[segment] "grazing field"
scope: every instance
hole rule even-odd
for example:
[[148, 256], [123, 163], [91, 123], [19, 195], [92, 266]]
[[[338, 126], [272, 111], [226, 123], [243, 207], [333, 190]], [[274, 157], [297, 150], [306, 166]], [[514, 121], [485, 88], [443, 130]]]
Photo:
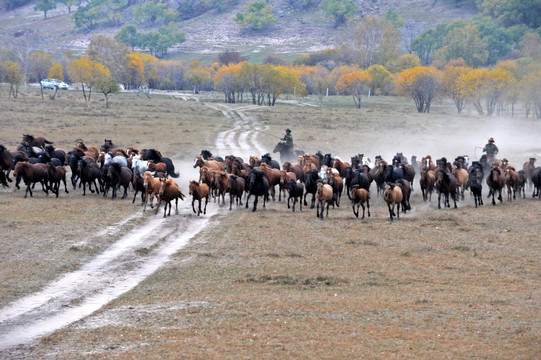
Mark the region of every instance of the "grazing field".
[[[388, 210], [371, 185], [371, 218], [355, 219], [345, 193], [340, 207], [331, 210], [322, 222], [308, 206], [293, 214], [282, 200], [260, 205], [255, 213], [247, 209], [219, 209], [201, 232], [141, 284], [87, 317], [30, 344], [3, 353], [9, 358], [99, 359], [104, 358], [227, 358], [309, 359], [396, 358], [496, 358], [535, 359], [541, 352], [540, 230], [541, 202], [527, 191], [527, 198], [492, 206], [484, 194], [485, 206], [476, 209], [468, 193], [457, 209], [437, 209], [437, 197], [424, 204], [416, 178], [411, 202], [412, 210], [390, 224]], [[539, 122], [531, 119], [488, 119], [470, 114], [456, 116], [452, 104], [436, 103], [430, 114], [417, 114], [411, 101], [392, 98], [365, 99], [362, 110], [354, 109], [350, 97], [323, 99], [286, 99], [277, 106], [251, 108], [248, 103], [229, 106], [263, 127], [257, 139], [270, 151], [286, 127], [292, 128], [296, 146], [308, 152], [322, 151], [348, 159], [359, 152], [371, 158], [379, 154], [388, 160], [398, 151], [407, 156], [432, 154], [433, 158], [466, 155], [477, 159], [488, 137], [495, 137], [501, 155], [518, 167], [531, 156], [541, 155]], [[197, 175], [190, 162], [204, 148], [215, 152], [217, 134], [234, 127], [234, 120], [215, 109], [222, 99], [218, 94], [201, 95], [197, 100], [181, 100], [175, 95], [153, 95], [151, 99], [127, 93], [114, 97], [109, 110], [99, 101], [86, 107], [79, 93], [63, 91], [55, 101], [41, 100], [39, 93], [31, 90], [16, 100], [0, 97], [1, 143], [13, 150], [24, 133], [43, 136], [68, 151], [78, 137], [92, 145], [101, 145], [105, 137], [124, 147], [157, 148], [175, 159], [182, 189], [187, 187], [186, 179]], [[113, 200], [89, 193], [84, 199], [79, 189], [55, 198], [37, 190], [31, 199], [12, 187], [0, 191], [0, 263], [0, 306], [4, 307], [82, 265], [107, 248], [124, 234], [157, 217], [126, 200]], [[187, 210], [171, 217], [168, 222], [199, 222]], [[135, 250], [143, 260], [153, 249], [141, 247]], [[120, 231], [104, 236], [103, 228], [119, 227]]]

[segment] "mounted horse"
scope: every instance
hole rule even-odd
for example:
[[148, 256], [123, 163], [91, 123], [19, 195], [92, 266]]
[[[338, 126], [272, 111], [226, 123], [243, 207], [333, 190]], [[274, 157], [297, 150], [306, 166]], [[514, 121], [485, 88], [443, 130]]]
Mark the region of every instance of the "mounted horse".
[[293, 149], [289, 147], [285, 141], [279, 141], [275, 146], [273, 150], [273, 154], [279, 152], [280, 154], [280, 158], [281, 162], [290, 161], [294, 161], [295, 157], [295, 155]]
[[269, 182], [264, 172], [256, 168], [251, 170], [249, 177], [249, 190], [248, 195], [245, 206], [247, 209], [249, 206], [249, 200], [252, 195], [254, 195], [255, 199], [253, 203], [253, 208], [252, 212], [255, 212], [257, 208], [258, 198], [259, 196], [263, 196], [263, 207], [266, 208], [266, 202], [268, 198], [269, 187]]

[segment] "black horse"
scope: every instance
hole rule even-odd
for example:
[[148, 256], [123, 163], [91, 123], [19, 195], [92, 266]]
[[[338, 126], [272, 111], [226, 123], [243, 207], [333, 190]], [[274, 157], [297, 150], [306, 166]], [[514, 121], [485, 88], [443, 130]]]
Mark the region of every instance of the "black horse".
[[316, 169], [312, 169], [305, 172], [305, 187], [304, 202], [304, 206], [307, 206], [307, 203], [306, 198], [309, 193], [312, 193], [312, 197], [310, 209], [313, 209], [315, 206], [315, 195], [317, 191], [317, 181], [320, 179], [318, 171]]
[[44, 149], [49, 155], [52, 158], [56, 158], [61, 161], [62, 165], [66, 165], [67, 156], [65, 151], [59, 149], [55, 149], [52, 145], [46, 145]]
[[269, 186], [269, 182], [264, 172], [256, 169], [252, 169], [249, 176], [249, 188], [248, 195], [246, 201], [245, 207], [248, 208], [251, 195], [255, 195], [255, 199], [253, 205], [253, 213], [257, 210], [258, 197], [263, 195], [263, 207], [266, 208], [266, 202], [268, 199]]
[[404, 174], [402, 169], [388, 164], [385, 170], [385, 182], [395, 183], [395, 182], [399, 180], [404, 179]]
[[457, 208], [456, 200], [457, 202], [456, 180], [455, 177], [449, 172], [443, 169], [439, 169], [436, 173], [436, 182], [435, 186], [438, 192], [438, 209], [441, 209], [441, 202], [440, 204], [442, 193], [444, 197], [444, 207], [450, 207], [449, 197], [451, 197], [454, 202], [454, 208]]
[[127, 195], [127, 190], [132, 178], [132, 172], [129, 168], [125, 167], [121, 167], [121, 165], [117, 163], [111, 163], [108, 167], [108, 175], [111, 179], [112, 195], [111, 199], [115, 199], [117, 195], [117, 191], [120, 187], [120, 186], [124, 187], [124, 192], [122, 198], [123, 200]]
[[351, 190], [355, 184], [359, 186], [359, 187], [369, 191], [370, 181], [367, 174], [362, 171], [363, 170], [358, 169], [354, 169], [350, 166], [346, 167], [345, 177], [346, 189], [348, 198], [351, 200]]
[[[295, 205], [299, 200], [300, 211], [302, 211], [302, 202], [304, 190], [304, 185], [301, 183], [293, 179], [290, 179], [288, 186], [289, 197], [288, 198], [288, 210], [290, 207], [290, 199], [293, 199], [292, 211], [295, 212]], [[300, 200], [297, 199], [300, 198]]]
[[96, 183], [96, 179], [101, 187], [102, 186], [101, 173], [99, 166], [88, 159], [82, 159], [78, 161], [78, 167], [77, 172], [81, 181], [83, 188], [83, 196], [87, 195], [86, 194], [86, 185], [88, 182], [89, 189], [93, 194], [94, 192], [91, 185], [93, 184], [97, 193], [99, 193], [99, 189]]
[[267, 153], [261, 156], [261, 163], [266, 163], [271, 168], [280, 170], [280, 165], [278, 161], [272, 159], [269, 153]]
[[70, 177], [73, 187], [73, 189], [76, 189], [77, 182], [79, 179], [79, 171], [78, 173], [79, 162], [83, 159], [84, 155], [83, 151], [77, 150], [73, 150], [73, 151], [69, 153], [69, 161], [68, 163], [70, 167], [71, 171], [71, 179]]
[[175, 173], [175, 168], [173, 163], [171, 159], [170, 158], [161, 156], [159, 152], [157, 150], [153, 149], [148, 149], [146, 152], [143, 160], [153, 160], [155, 164], [161, 162], [166, 164], [167, 172], [168, 175], [172, 177], [177, 178], [179, 177], [179, 173]]
[[534, 186], [534, 191], [532, 195], [532, 197], [536, 197], [541, 198], [541, 167], [536, 167], [532, 172], [530, 176], [532, 182]]
[[210, 151], [206, 150], [201, 150], [201, 154], [200, 154], [203, 158], [204, 160], [208, 160], [212, 158], [214, 160], [220, 162], [224, 162], [224, 158], [223, 158], [219, 156], [214, 157], [212, 153]]

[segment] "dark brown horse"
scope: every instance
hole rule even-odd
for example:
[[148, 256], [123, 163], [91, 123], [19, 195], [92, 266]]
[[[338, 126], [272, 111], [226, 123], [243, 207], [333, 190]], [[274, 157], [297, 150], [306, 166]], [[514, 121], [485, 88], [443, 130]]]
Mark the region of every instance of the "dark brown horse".
[[516, 198], [516, 194], [519, 190], [519, 173], [512, 168], [513, 167], [509, 167], [505, 170], [504, 174], [505, 178], [505, 183], [507, 187], [507, 189], [508, 201], [515, 200]]
[[[280, 170], [271, 168], [268, 164], [264, 163], [261, 163], [259, 167], [260, 170], [264, 172], [264, 173], [267, 178], [269, 185], [270, 192], [273, 202], [275, 199], [275, 186], [280, 184], [280, 177], [281, 175]], [[281, 197], [279, 193], [279, 201], [281, 201]]]
[[284, 170], [288, 172], [292, 172], [295, 173], [297, 180], [304, 182], [304, 172], [302, 168], [303, 167], [298, 164], [293, 164], [287, 161], [283, 163], [282, 168]]
[[86, 184], [88, 184], [89, 189], [91, 193], [95, 193], [92, 189], [92, 184], [93, 184], [97, 193], [99, 193], [99, 189], [96, 183], [96, 180], [102, 188], [101, 172], [97, 164], [88, 159], [82, 159], [78, 161], [77, 173], [81, 182], [79, 186], [83, 185], [83, 196], [87, 195], [86, 194]]
[[16, 176], [21, 176], [24, 181], [26, 185], [25, 197], [26, 199], [28, 192], [32, 198], [33, 195], [31, 187], [36, 183], [41, 183], [43, 191], [48, 195], [48, 175], [46, 165], [41, 163], [36, 164], [32, 164], [28, 162], [18, 162], [15, 167], [14, 174]]
[[3, 172], [5, 171], [5, 176], [7, 180], [7, 181], [12, 182], [12, 181], [9, 177], [9, 175], [12, 169], [13, 157], [12, 153], [6, 149], [4, 145], [0, 144], [0, 171]]
[[[124, 192], [122, 198], [123, 200], [127, 195], [127, 190], [130, 184], [133, 175], [131, 170], [126, 167], [122, 167], [117, 163], [109, 164], [107, 176], [111, 179], [112, 195], [111, 199], [115, 199], [117, 195], [117, 191], [121, 186], [124, 187]], [[106, 193], [103, 194], [106, 196]]]
[[454, 204], [454, 208], [458, 208], [456, 203], [457, 199], [456, 184], [456, 180], [454, 176], [449, 172], [443, 169], [436, 170], [436, 181], [435, 186], [438, 192], [438, 209], [441, 209], [441, 196], [444, 195], [444, 207], [450, 207], [449, 197], [453, 198]]
[[533, 184], [533, 183], [531, 179], [531, 175], [535, 167], [536, 158], [530, 157], [528, 162], [525, 162], [523, 165], [523, 170], [525, 174], [530, 190]]
[[343, 161], [337, 157], [335, 157], [332, 167], [338, 170], [339, 174], [342, 178], [345, 176], [346, 167], [350, 166], [349, 163]]
[[54, 166], [52, 162], [46, 164], [51, 192], [56, 193], [56, 197], [60, 196], [59, 195], [59, 187], [61, 182], [64, 182], [65, 192], [68, 193], [66, 181], [66, 169], [62, 166]]
[[505, 178], [503, 173], [502, 175], [502, 170], [498, 167], [493, 167], [487, 177], [486, 182], [489, 187], [490, 191], [488, 197], [492, 196], [492, 205], [496, 205], [494, 197], [496, 192], [498, 192], [498, 200], [503, 203], [502, 195], [502, 191], [504, 187], [505, 183]]
[[42, 148], [47, 144], [53, 144], [53, 142], [51, 142], [40, 136], [38, 137], [34, 137], [33, 135], [27, 134], [23, 134], [22, 141], [22, 142], [26, 143], [30, 146], [35, 146], [41, 148]]
[[220, 197], [222, 200], [222, 204], [225, 205], [225, 193], [227, 192], [228, 188], [228, 179], [229, 175], [227, 172], [223, 171], [215, 171], [213, 175], [211, 183], [211, 187], [215, 188], [216, 190], [216, 196], [218, 200], [218, 205], [220, 205]]
[[426, 203], [427, 200], [431, 202], [431, 198], [436, 180], [436, 176], [434, 171], [432, 170], [428, 170], [424, 169], [420, 171], [420, 177], [419, 181], [422, 193], [423, 199]]
[[230, 174], [228, 179], [228, 183], [230, 198], [230, 206], [229, 210], [232, 210], [232, 204], [235, 199], [237, 207], [242, 206], [242, 197], [244, 193], [245, 189], [245, 180], [241, 177], [236, 175]]
[[353, 185], [351, 193], [352, 207], [354, 215], [358, 218], [359, 216], [359, 208], [362, 207], [363, 209], [362, 219], [366, 218], [365, 217], [365, 203], [368, 210], [368, 217], [370, 217], [370, 208], [369, 201], [370, 197], [369, 192], [365, 189], [359, 187], [359, 185]]

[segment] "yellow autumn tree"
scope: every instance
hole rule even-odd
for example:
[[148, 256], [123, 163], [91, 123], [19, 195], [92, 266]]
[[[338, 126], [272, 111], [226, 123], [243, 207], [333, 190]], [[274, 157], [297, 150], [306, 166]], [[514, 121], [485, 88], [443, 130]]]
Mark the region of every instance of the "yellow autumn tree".
[[235, 103], [236, 101], [235, 95], [241, 93], [240, 72], [242, 65], [240, 64], [233, 64], [228, 65], [224, 65], [219, 68], [216, 72], [213, 79], [214, 83], [215, 90], [223, 91], [225, 98], [225, 103]]
[[537, 119], [541, 119], [541, 69], [528, 74], [528, 76], [523, 77], [519, 84], [520, 92], [520, 97], [524, 103], [526, 108], [526, 118], [532, 110], [534, 115]]
[[384, 66], [379, 64], [376, 64], [369, 67], [366, 71], [372, 76], [372, 80], [370, 84], [370, 93], [375, 95], [376, 94], [388, 94], [393, 84], [393, 78], [390, 71], [387, 70]]
[[407, 69], [399, 73], [397, 79], [397, 92], [402, 95], [412, 97], [419, 113], [429, 113], [431, 103], [437, 95], [441, 92], [442, 84], [442, 76], [440, 71], [432, 67], [414, 67], [416, 68]]
[[139, 87], [144, 83], [145, 67], [142, 59], [139, 52], [129, 52], [124, 61], [125, 65], [123, 68], [122, 76], [119, 82], [123, 83], [126, 89], [135, 89]]
[[466, 105], [467, 103], [468, 95], [463, 82], [459, 82], [459, 78], [467, 73], [472, 70], [472, 68], [463, 66], [447, 66], [443, 73], [443, 83], [446, 94], [450, 96], [455, 104], [458, 113], [460, 114]]
[[36, 51], [35, 51], [30, 54], [29, 59], [29, 73], [30, 81], [34, 80], [38, 82], [42, 79], [48, 76], [49, 69], [54, 63], [52, 54]]
[[205, 68], [201, 65], [199, 61], [192, 61], [188, 66], [188, 70], [187, 79], [191, 84], [193, 86], [193, 90], [194, 94], [198, 93], [203, 84], [208, 83], [211, 79], [211, 72], [209, 68]]
[[293, 94], [301, 96], [305, 95], [306, 89], [305, 84], [301, 82], [299, 78], [299, 74], [293, 69], [283, 66], [277, 66], [269, 64], [264, 64], [260, 69], [261, 73], [260, 92], [259, 98], [263, 100], [260, 104], [265, 104], [265, 96], [267, 100], [266, 103], [270, 106], [274, 106], [279, 96], [283, 94]]
[[359, 109], [361, 108], [361, 98], [363, 93], [368, 93], [369, 88], [372, 81], [372, 76], [368, 72], [361, 69], [355, 69], [352, 71], [341, 75], [336, 84], [336, 88], [337, 92], [347, 94], [352, 96], [356, 107]]
[[[68, 70], [68, 73], [71, 79], [75, 82], [80, 82], [82, 86], [82, 90], [85, 101], [89, 103], [91, 96], [92, 88], [96, 82], [104, 78], [108, 78], [110, 76], [110, 72], [107, 67], [100, 63], [89, 59], [87, 56], [72, 62]], [[86, 90], [88, 90], [88, 95], [87, 97]]]
[[54, 78], [64, 81], [63, 67], [62, 64], [58, 63], [56, 63], [50, 68], [48, 74], [48, 78]]
[[19, 63], [7, 60], [7, 61], [0, 62], [0, 73], [1, 77], [0, 80], [3, 82], [7, 82], [10, 86], [8, 96], [10, 98], [12, 94], [14, 98], [18, 98], [18, 89], [24, 77], [21, 67]]
[[159, 80], [158, 71], [158, 60], [155, 56], [145, 53], [138, 53], [143, 63], [144, 75], [144, 81], [148, 86], [150, 88], [157, 88]]
[[306, 87], [307, 92], [311, 94], [315, 94], [319, 96], [326, 94], [326, 91], [329, 86], [327, 77], [330, 71], [326, 68], [321, 66], [307, 66], [303, 65], [295, 68], [299, 76], [300, 81], [304, 83]]

